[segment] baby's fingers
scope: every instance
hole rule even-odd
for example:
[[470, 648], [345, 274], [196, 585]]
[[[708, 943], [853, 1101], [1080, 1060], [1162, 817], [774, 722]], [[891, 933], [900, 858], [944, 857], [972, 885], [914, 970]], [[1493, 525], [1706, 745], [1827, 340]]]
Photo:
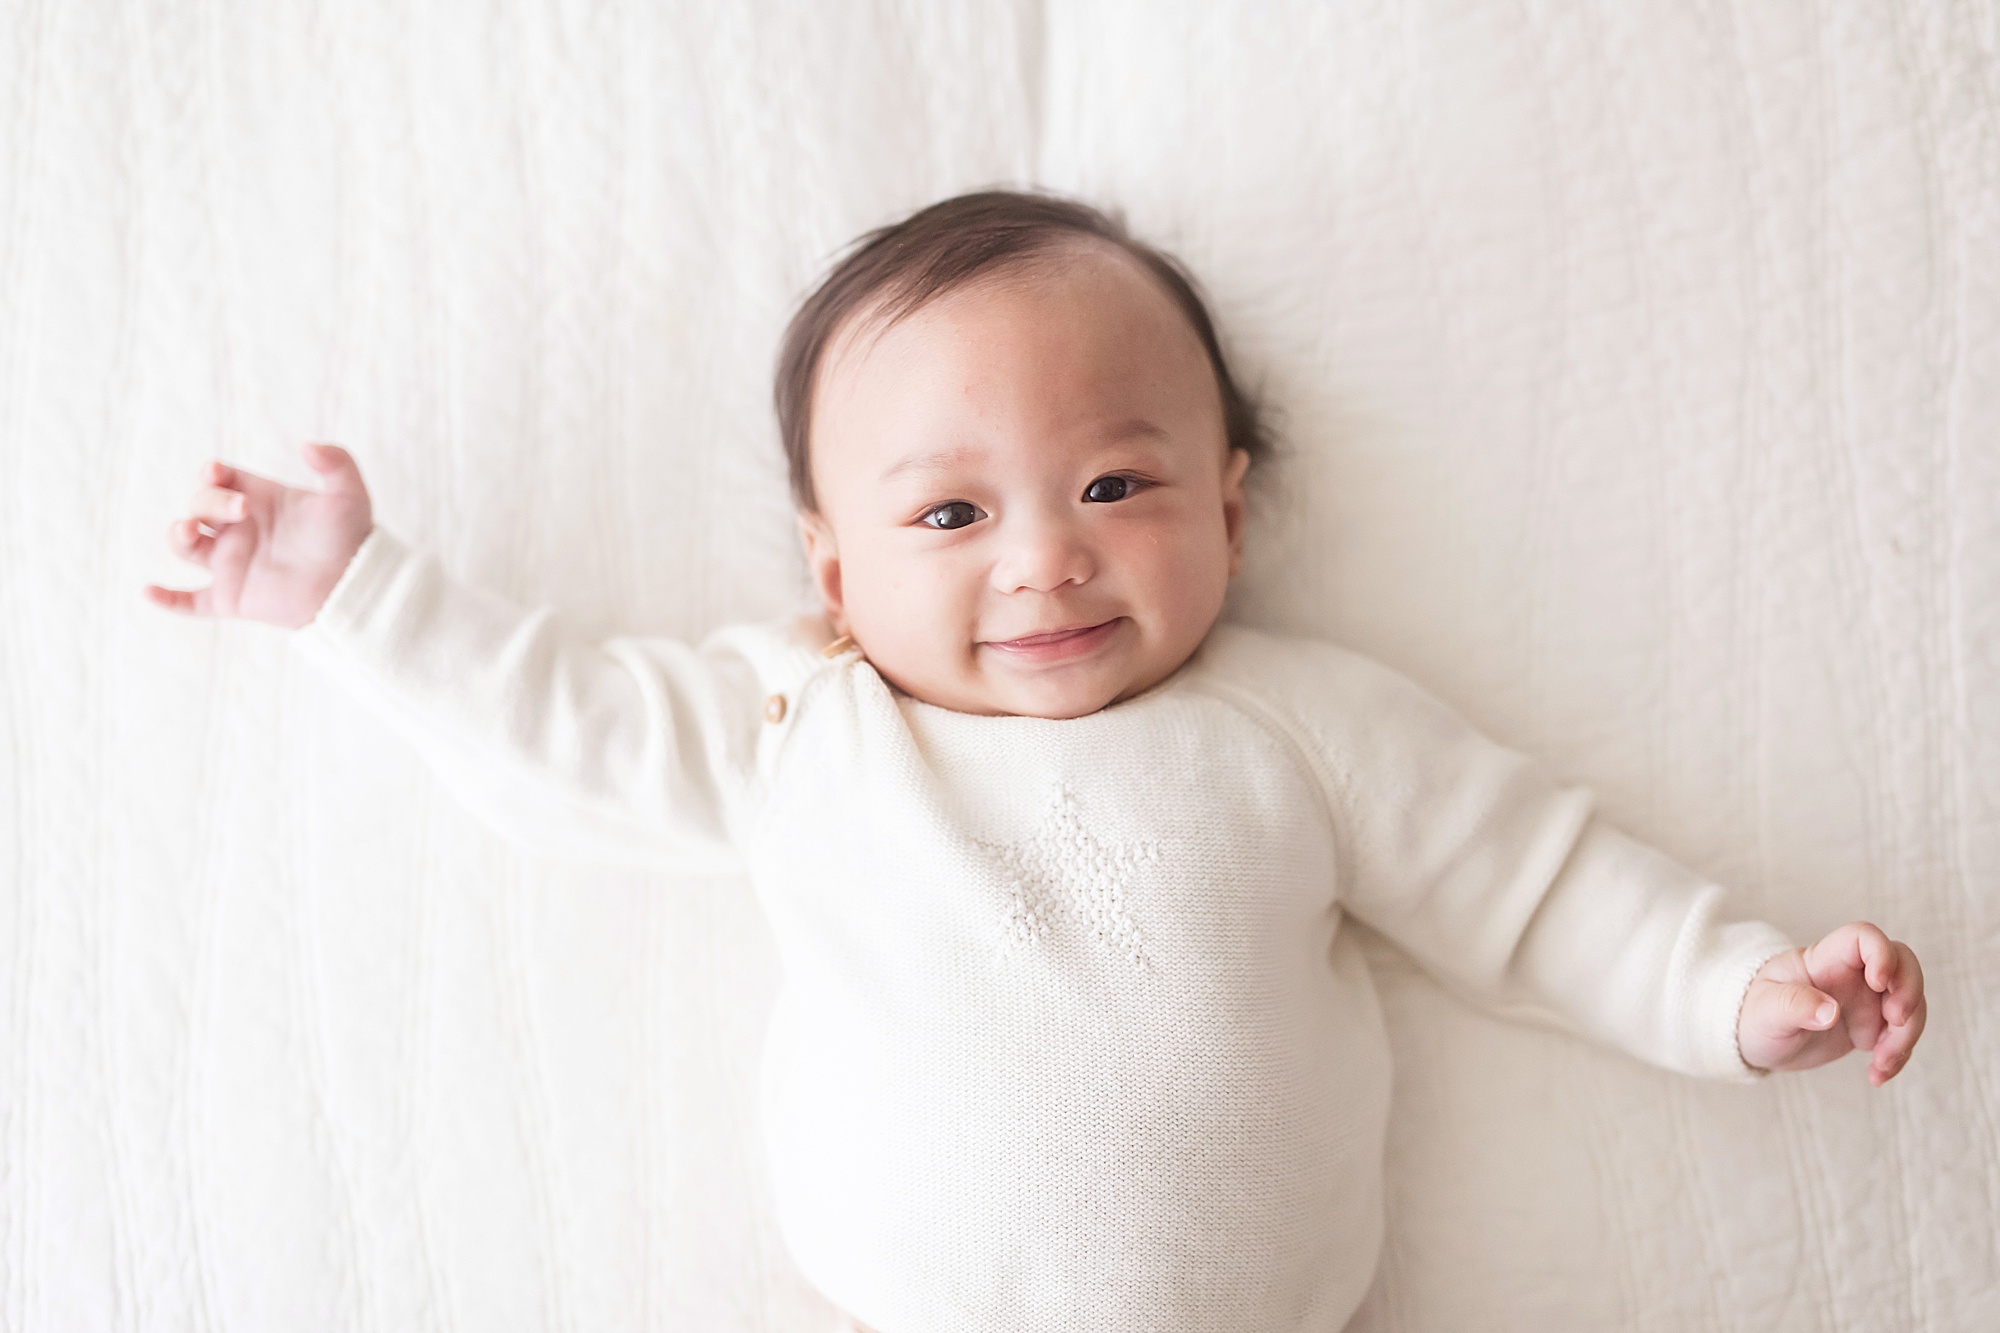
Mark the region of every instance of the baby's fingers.
[[1866, 984], [1877, 993], [1886, 993], [1899, 972], [1902, 960], [1897, 950], [1898, 946], [1879, 928], [1868, 922], [1856, 922], [1844, 929], [1850, 932], [1861, 963]]
[[1927, 1005], [1920, 995], [1905, 1022], [1888, 1024], [1878, 1038], [1873, 1051], [1869, 1072], [1870, 1084], [1879, 1087], [1901, 1071], [1921, 1035], [1927, 1019]]
[[[210, 565], [216, 538], [203, 532], [194, 519], [175, 520], [169, 527], [168, 542], [171, 549], [185, 560], [206, 567]], [[149, 584], [144, 586], [143, 593], [152, 603], [165, 609], [186, 615], [205, 616], [212, 614], [211, 589], [179, 590]]]
[[[221, 506], [220, 519], [224, 522], [240, 521], [251, 505], [269, 506], [277, 504], [289, 488], [282, 483], [260, 475], [227, 465], [219, 460], [213, 460], [202, 468], [199, 479], [203, 484], [195, 491], [195, 516], [211, 523], [218, 521], [200, 508], [205, 503]], [[227, 512], [232, 507], [240, 507], [241, 511], [230, 517]], [[232, 495], [239, 497], [234, 506], [227, 498]]]
[[170, 548], [183, 559], [204, 567], [208, 566], [215, 544], [215, 537], [202, 531], [199, 525], [191, 518], [174, 521], [169, 527], [168, 540]]
[[1913, 951], [1900, 941], [1891, 941], [1888, 959], [1883, 963], [1879, 975], [1869, 978], [1871, 987], [1883, 993], [1882, 1011], [1885, 1021], [1893, 1025], [1905, 1020], [1923, 1001], [1924, 989], [1921, 967]]
[[157, 585], [147, 584], [143, 590], [148, 599], [156, 605], [178, 613], [197, 616], [210, 616], [210, 589], [206, 588], [189, 591], [169, 589]]
[[1832, 1026], [1839, 1017], [1840, 1009], [1836, 1000], [1825, 992], [1807, 984], [1793, 983], [1780, 986], [1766, 1015], [1768, 1021], [1788, 1031], [1822, 1031]]
[[248, 499], [243, 493], [223, 487], [211, 486], [196, 489], [190, 502], [190, 512], [194, 518], [215, 528], [241, 521], [248, 514]]
[[1878, 1087], [1901, 1070], [1923, 1030], [1927, 1016], [1922, 970], [1913, 950], [1899, 941], [1892, 941], [1879, 969], [1870, 969], [1869, 985], [1883, 992], [1882, 1011], [1885, 1026], [1878, 1035], [1873, 1050], [1869, 1075], [1871, 1083]]

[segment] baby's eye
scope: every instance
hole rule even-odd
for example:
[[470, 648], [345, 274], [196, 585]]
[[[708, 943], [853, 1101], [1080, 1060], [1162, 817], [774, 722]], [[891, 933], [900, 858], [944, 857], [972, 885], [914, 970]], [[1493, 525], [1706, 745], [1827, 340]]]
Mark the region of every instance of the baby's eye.
[[975, 505], [962, 501], [954, 501], [936, 506], [922, 515], [919, 520], [921, 524], [944, 530], [953, 530], [967, 526], [986, 515]]
[[1088, 502], [1109, 503], [1127, 498], [1137, 487], [1129, 477], [1110, 475], [1096, 479], [1085, 489], [1084, 498]]

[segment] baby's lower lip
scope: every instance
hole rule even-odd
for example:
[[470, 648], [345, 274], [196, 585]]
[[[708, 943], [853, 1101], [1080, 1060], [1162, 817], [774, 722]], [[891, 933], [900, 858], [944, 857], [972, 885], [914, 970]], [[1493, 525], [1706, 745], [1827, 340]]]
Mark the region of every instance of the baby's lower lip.
[[1018, 659], [1040, 662], [1065, 660], [1086, 655], [1101, 646], [1115, 631], [1123, 617], [1117, 617], [1095, 625], [1051, 634], [1029, 636], [1012, 641], [986, 641], [984, 646], [998, 650]]

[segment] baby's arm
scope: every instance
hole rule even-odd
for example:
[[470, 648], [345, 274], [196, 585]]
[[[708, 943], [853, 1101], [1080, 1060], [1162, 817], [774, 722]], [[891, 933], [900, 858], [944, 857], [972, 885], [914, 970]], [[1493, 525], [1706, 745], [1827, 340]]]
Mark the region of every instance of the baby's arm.
[[[1767, 924], [1727, 918], [1722, 889], [1596, 818], [1586, 792], [1556, 786], [1538, 765], [1480, 735], [1440, 701], [1398, 674], [1353, 654], [1327, 648], [1311, 665], [1311, 688], [1290, 686], [1295, 716], [1321, 760], [1341, 848], [1341, 901], [1454, 988], [1492, 1009], [1588, 1033], [1659, 1065], [1698, 1075], [1743, 1079], [1825, 1063], [1858, 1046], [1874, 1050], [1877, 1085], [1900, 1068], [1923, 1025], [1921, 978], [1913, 953], [1865, 923], [1844, 927], [1805, 951]], [[1822, 1023], [1815, 1011], [1831, 997], [1845, 1020]]]
[[[1767, 925], [1722, 919], [1722, 890], [1658, 853], [1592, 818], [1530, 918], [1496, 994], [1502, 1002], [1552, 1000], [1586, 1031], [1675, 1068], [1727, 1074], [1727, 1067], [1704, 1070], [1654, 1053], [1676, 1047], [1670, 1028], [1683, 1021], [1692, 1036], [1726, 1018], [1742, 1075], [1816, 1067], [1858, 1049], [1873, 1051], [1869, 1080], [1878, 1087], [1902, 1068], [1923, 1027], [1922, 977], [1914, 953], [1867, 922], [1843, 926], [1806, 950], [1789, 946]], [[1742, 960], [1770, 954], [1745, 982]], [[1699, 979], [1705, 969], [1718, 979], [1705, 998]]]
[[743, 660], [663, 639], [581, 640], [550, 609], [528, 609], [448, 579], [436, 559], [374, 526], [360, 472], [344, 450], [312, 444], [305, 459], [326, 478], [322, 492], [302, 491], [216, 463], [205, 469], [189, 518], [172, 525], [170, 545], [214, 576], [200, 591], [145, 590], [155, 603], [186, 614], [254, 619], [297, 629], [294, 645], [395, 724], [422, 752], [455, 796], [510, 841], [551, 856], [725, 870], [737, 865], [727, 826], [731, 773], [757, 736], [756, 678]]

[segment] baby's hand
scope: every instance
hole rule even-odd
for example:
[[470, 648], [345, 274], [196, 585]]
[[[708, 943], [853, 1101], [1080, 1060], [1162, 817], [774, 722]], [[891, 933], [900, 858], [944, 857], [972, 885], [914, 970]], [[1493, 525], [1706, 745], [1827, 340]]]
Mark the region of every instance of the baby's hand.
[[346, 451], [334, 445], [308, 444], [303, 448], [306, 464], [325, 478], [322, 491], [301, 490], [212, 461], [205, 468], [191, 504], [192, 517], [173, 522], [168, 533], [169, 546], [184, 559], [211, 570], [210, 586], [186, 592], [146, 584], [145, 596], [162, 607], [187, 614], [257, 620], [293, 629], [309, 624], [372, 528], [371, 503], [355, 462]]
[[1879, 1087], [1903, 1068], [1924, 1027], [1926, 1015], [1922, 973], [1917, 958], [1907, 945], [1891, 940], [1873, 924], [1859, 922], [1840, 927], [1808, 948], [1791, 950], [1769, 960], [1750, 983], [1738, 1020], [1738, 1043], [1746, 1063], [1774, 1071], [1798, 1071], [1828, 1063], [1856, 1049], [1873, 1051], [1869, 1081]]

